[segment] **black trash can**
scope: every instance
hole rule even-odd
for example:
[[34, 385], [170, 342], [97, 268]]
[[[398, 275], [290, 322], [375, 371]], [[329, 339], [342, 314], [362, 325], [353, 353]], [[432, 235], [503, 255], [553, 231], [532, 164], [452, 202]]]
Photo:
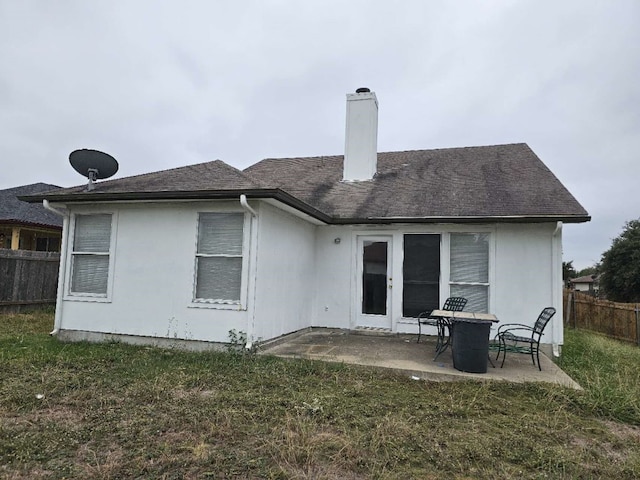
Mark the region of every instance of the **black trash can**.
[[468, 319], [455, 319], [453, 326], [452, 351], [454, 368], [463, 372], [478, 373], [486, 373], [488, 360], [489, 341], [491, 322]]

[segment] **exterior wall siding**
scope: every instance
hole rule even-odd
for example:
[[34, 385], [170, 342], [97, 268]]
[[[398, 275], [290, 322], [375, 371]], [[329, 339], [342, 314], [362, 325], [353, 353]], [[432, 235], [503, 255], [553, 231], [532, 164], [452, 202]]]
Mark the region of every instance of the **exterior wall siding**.
[[540, 311], [547, 306], [553, 306], [558, 310], [552, 327], [547, 329], [543, 342], [562, 344], [562, 304], [556, 286], [561, 286], [561, 272], [558, 268], [556, 258], [561, 258], [561, 238], [554, 240], [555, 223], [540, 224], [456, 225], [412, 225], [381, 227], [333, 226], [318, 227], [316, 246], [316, 296], [314, 304], [313, 325], [321, 327], [354, 328], [353, 320], [358, 304], [356, 286], [355, 258], [357, 254], [356, 239], [358, 235], [393, 235], [392, 263], [393, 267], [393, 287], [391, 296], [392, 330], [402, 333], [417, 333], [416, 319], [402, 317], [402, 286], [403, 234], [408, 233], [441, 234], [441, 270], [440, 293], [441, 304], [449, 295], [448, 277], [449, 273], [449, 232], [489, 232], [493, 237], [490, 255], [490, 284], [489, 311], [496, 314], [501, 323], [518, 323], [533, 324]]
[[[562, 329], [561, 274], [554, 264], [556, 254], [561, 259], [560, 250], [554, 255], [554, 249], [560, 249], [554, 242], [553, 235], [556, 226], [555, 222], [547, 224], [523, 225], [498, 225], [496, 243], [496, 258], [495, 313], [501, 323], [521, 323], [533, 325], [539, 313], [547, 306], [555, 307], [557, 312], [549, 326], [545, 330], [542, 343], [562, 344]], [[560, 289], [558, 295], [554, 290], [556, 283]], [[557, 324], [561, 328], [554, 328]]]
[[314, 278], [316, 274], [314, 251], [316, 242], [315, 237], [317, 227], [284, 211], [263, 203], [259, 209], [259, 225], [257, 247], [257, 262], [255, 300], [255, 308], [250, 329], [255, 339], [270, 339], [311, 326], [312, 307], [314, 298]]
[[117, 239], [114, 248], [113, 290], [111, 302], [82, 301], [65, 297], [60, 328], [64, 330], [73, 330], [153, 337], [166, 337], [176, 339], [195, 339], [214, 342], [227, 342], [229, 330], [246, 331], [247, 310], [228, 310], [213, 308], [199, 308], [192, 306], [197, 225], [197, 213], [202, 210], [216, 208], [216, 203], [205, 202], [196, 204], [153, 204], [121, 205], [109, 208], [83, 208], [82, 213], [97, 211], [117, 211]]
[[355, 239], [352, 226], [323, 226], [317, 228], [316, 249], [315, 254], [316, 274], [314, 280], [314, 287], [316, 294], [314, 300], [312, 322], [313, 326], [346, 329], [352, 328], [352, 299], [356, 294], [354, 290], [355, 282], [355, 258], [356, 254]]
[[[86, 213], [112, 211], [117, 212], [117, 239], [113, 248], [114, 259], [112, 296], [109, 302], [81, 301], [65, 296], [60, 305], [60, 330], [212, 342], [228, 342], [230, 330], [247, 333], [250, 340], [266, 340], [309, 327], [353, 328], [358, 303], [356, 260], [358, 235], [389, 235], [393, 246], [390, 256], [394, 289], [390, 290], [391, 329], [403, 333], [417, 333], [416, 320], [402, 317], [402, 280], [403, 234], [441, 234], [441, 270], [440, 292], [441, 304], [449, 294], [449, 232], [487, 232], [491, 234], [489, 311], [496, 314], [502, 323], [532, 323], [544, 306], [553, 306], [559, 311], [543, 342], [562, 344], [562, 315], [561, 290], [561, 236], [555, 224], [467, 225], [317, 226], [264, 202], [252, 201], [251, 205], [258, 213], [257, 217], [248, 216], [250, 247], [245, 257], [248, 278], [244, 283], [246, 305], [222, 308], [192, 304], [198, 212], [225, 209], [242, 211], [238, 202], [199, 202], [143, 204], [115, 204], [107, 208], [73, 207], [73, 211]], [[66, 283], [69, 276], [68, 255], [62, 280]]]

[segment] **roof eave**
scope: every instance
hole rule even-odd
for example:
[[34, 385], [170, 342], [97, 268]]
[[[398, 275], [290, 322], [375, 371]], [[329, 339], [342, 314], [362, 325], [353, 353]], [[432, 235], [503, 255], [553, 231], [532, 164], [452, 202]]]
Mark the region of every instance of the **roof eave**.
[[478, 224], [497, 223], [547, 223], [560, 221], [566, 223], [582, 223], [590, 221], [591, 217], [585, 214], [533, 215], [473, 216], [381, 217], [357, 218], [341, 217], [333, 217], [313, 207], [281, 189], [235, 189], [231, 190], [162, 191], [154, 192], [116, 192], [112, 193], [94, 192], [86, 192], [62, 194], [36, 195], [22, 196], [18, 199], [32, 203], [41, 202], [44, 198], [51, 202], [72, 203], [90, 203], [103, 202], [181, 200], [216, 200], [240, 198], [241, 193], [252, 199], [267, 198], [272, 198], [301, 211], [325, 223], [337, 225], [360, 224], [381, 224], [414, 223], [428, 224], [439, 223], [474, 223]]
[[387, 217], [365, 218], [333, 218], [331, 224], [385, 224], [408, 223], [434, 224], [449, 223], [473, 223], [477, 224], [512, 223], [543, 223], [556, 222], [560, 221], [564, 223], [582, 223], [590, 221], [591, 217], [587, 215], [525, 215], [521, 216], [440, 216], [418, 217]]
[[96, 192], [88, 192], [61, 194], [22, 196], [21, 200], [32, 203], [41, 202], [45, 199], [51, 202], [57, 202], [66, 204], [77, 203], [123, 202], [177, 200], [213, 200], [236, 199], [243, 194], [248, 198], [258, 199], [263, 198], [273, 198], [325, 223], [331, 223], [331, 217], [295, 197], [280, 189], [236, 189], [232, 190], [213, 190], [179, 191], [137, 192], [114, 192], [110, 193]]

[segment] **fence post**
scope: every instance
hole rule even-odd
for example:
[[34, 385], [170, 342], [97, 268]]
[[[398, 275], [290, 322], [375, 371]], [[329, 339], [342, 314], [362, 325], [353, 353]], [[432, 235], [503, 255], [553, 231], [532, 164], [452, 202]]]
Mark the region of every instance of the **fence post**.
[[640, 345], [640, 318], [639, 313], [640, 311], [639, 304], [635, 303], [635, 310], [636, 330], [636, 342], [639, 347]]

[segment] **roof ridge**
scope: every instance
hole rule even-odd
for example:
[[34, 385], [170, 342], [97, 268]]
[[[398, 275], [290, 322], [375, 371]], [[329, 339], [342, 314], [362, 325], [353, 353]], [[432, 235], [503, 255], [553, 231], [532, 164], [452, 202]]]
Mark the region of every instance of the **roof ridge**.
[[5, 189], [0, 189], [0, 193], [5, 192], [17, 190], [25, 190], [34, 187], [41, 187], [39, 186], [46, 187], [51, 187], [50, 190], [62, 188], [61, 186], [46, 183], [44, 182], [34, 182], [34, 183], [7, 188]]
[[[221, 160], [217, 159], [212, 161], [202, 162], [195, 164], [184, 165], [151, 172], [137, 174], [115, 178], [107, 179], [103, 180], [98, 183], [105, 184], [125, 179], [130, 179], [155, 175], [163, 173], [167, 173], [191, 168], [208, 164], [213, 164], [218, 162], [224, 165], [234, 168], [227, 164]], [[86, 184], [81, 184], [79, 186], [83, 186]]]
[[520, 146], [529, 146], [524, 142], [515, 142], [513, 143], [498, 144], [486, 145], [479, 145], [459, 147], [443, 147], [439, 148], [419, 149], [414, 149], [382, 152], [378, 152], [378, 154], [409, 153], [432, 151], [455, 150], [481, 149], [488, 148], [497, 147]]
[[[209, 161], [169, 168], [162, 170], [114, 178], [100, 181], [95, 185], [103, 185], [107, 186], [117, 182], [154, 177], [174, 173], [192, 170], [208, 165], [217, 165], [228, 170], [229, 170], [251, 182], [255, 182], [258, 186], [262, 186], [262, 182], [261, 182], [239, 169], [219, 159]], [[71, 189], [84, 188], [87, 184], [79, 184], [66, 189]]]
[[[396, 150], [390, 151], [381, 151], [377, 152], [378, 155], [383, 154], [411, 153], [420, 152], [451, 150], [459, 150], [483, 148], [519, 146], [526, 146], [530, 148], [526, 142], [514, 142], [510, 143], [485, 145], [475, 145], [460, 147], [423, 148], [421, 149]], [[244, 171], [263, 161], [283, 161], [301, 159], [319, 159], [344, 158], [344, 154], [338, 154], [334, 155], [319, 155], [305, 156], [283, 157], [266, 157], [247, 167], [242, 171]]]

